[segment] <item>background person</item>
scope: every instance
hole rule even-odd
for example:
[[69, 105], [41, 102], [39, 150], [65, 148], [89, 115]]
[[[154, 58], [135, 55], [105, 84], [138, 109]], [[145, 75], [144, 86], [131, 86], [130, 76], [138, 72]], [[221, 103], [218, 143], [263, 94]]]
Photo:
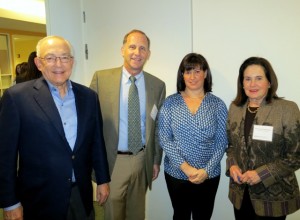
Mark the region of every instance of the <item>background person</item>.
[[[150, 41], [144, 32], [137, 30], [131, 30], [124, 38], [121, 53], [124, 59], [123, 67], [99, 71], [94, 74], [90, 87], [98, 93], [102, 111], [104, 135], [108, 157], [109, 167], [111, 175], [110, 191], [110, 195], [107, 202], [104, 207], [106, 220], [145, 220], [145, 196], [148, 186], [151, 190], [151, 183], [158, 177], [162, 155], [162, 151], [155, 136], [156, 128], [156, 115], [165, 97], [165, 83], [153, 76], [142, 70], [150, 55]], [[136, 126], [141, 135], [137, 138], [142, 139], [139, 144], [139, 148], [137, 153], [130, 151], [130, 142], [136, 143], [138, 141], [128, 137], [130, 130], [128, 127], [130, 120], [128, 120], [128, 102], [129, 92], [131, 84], [130, 78], [132, 75], [136, 78], [135, 84], [138, 90], [140, 113], [140, 124]]]
[[227, 128], [229, 141], [229, 145], [227, 153], [227, 175], [230, 175], [229, 194], [229, 198], [234, 206], [235, 219], [240, 220], [249, 219], [253, 220], [272, 219], [281, 220], [286, 219], [286, 215], [294, 212], [300, 208], [300, 203], [299, 188], [295, 174], [295, 172], [300, 166], [300, 115], [298, 107], [294, 102], [288, 101], [278, 97], [276, 93], [278, 85], [277, 78], [271, 65], [266, 59], [258, 57], [250, 57], [244, 61], [239, 70], [237, 93], [236, 97], [230, 106]]
[[27, 64], [28, 62], [28, 68], [27, 72], [25, 76], [25, 80], [27, 81], [40, 78], [42, 75], [42, 73], [37, 67], [34, 60], [37, 55], [36, 56], [36, 51], [32, 51], [34, 52], [31, 52], [28, 58]]
[[43, 74], [43, 77], [16, 85], [6, 90], [0, 102], [0, 207], [4, 207], [4, 219], [31, 220], [94, 220], [93, 205], [93, 194], [91, 178], [92, 167], [95, 171], [97, 185], [97, 198], [100, 205], [105, 202], [109, 193], [108, 183], [110, 180], [105, 147], [102, 131], [102, 124], [101, 113], [97, 94], [90, 89], [69, 80], [72, 73], [73, 61], [72, 47], [66, 39], [56, 36], [49, 36], [39, 41], [37, 45], [37, 56], [34, 61]]
[[20, 69], [20, 75], [19, 72], [16, 78], [16, 83], [19, 83], [31, 80], [40, 78], [42, 76], [42, 72], [38, 69], [35, 63], [36, 51], [32, 51], [34, 52], [31, 52], [28, 58], [28, 61], [20, 64], [16, 68], [16, 72], [17, 74], [17, 69]]
[[15, 82], [16, 84], [21, 83], [26, 81], [26, 76], [28, 69], [28, 62], [23, 62], [19, 64], [16, 67], [16, 78]]
[[191, 220], [191, 214], [194, 220], [200, 219], [202, 220], [211, 218], [213, 211], [215, 197], [219, 184], [221, 168], [220, 163], [225, 151], [227, 144], [226, 129], [227, 109], [225, 104], [222, 100], [211, 93], [212, 89], [212, 75], [208, 64], [206, 60], [201, 54], [191, 53], [185, 56], [180, 64], [177, 75], [177, 93], [170, 96], [166, 99], [160, 110], [158, 125], [158, 132], [160, 143], [165, 153], [164, 163], [165, 177], [174, 212], [173, 220]]

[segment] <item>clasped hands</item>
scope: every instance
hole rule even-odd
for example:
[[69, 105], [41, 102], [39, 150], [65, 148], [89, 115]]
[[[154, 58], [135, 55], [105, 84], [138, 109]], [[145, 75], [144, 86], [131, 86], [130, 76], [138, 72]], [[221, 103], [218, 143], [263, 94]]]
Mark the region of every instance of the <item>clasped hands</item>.
[[187, 175], [188, 179], [191, 183], [198, 184], [200, 184], [204, 182], [208, 177], [208, 176], [207, 172], [203, 169], [197, 169], [189, 165], [188, 163], [184, 162], [181, 166], [181, 170]]
[[246, 184], [251, 185], [251, 186], [256, 184], [262, 181], [261, 180], [261, 179], [257, 172], [254, 170], [249, 170], [243, 173], [242, 172], [240, 168], [236, 165], [234, 165], [230, 167], [230, 176], [234, 181], [235, 183], [240, 184]]

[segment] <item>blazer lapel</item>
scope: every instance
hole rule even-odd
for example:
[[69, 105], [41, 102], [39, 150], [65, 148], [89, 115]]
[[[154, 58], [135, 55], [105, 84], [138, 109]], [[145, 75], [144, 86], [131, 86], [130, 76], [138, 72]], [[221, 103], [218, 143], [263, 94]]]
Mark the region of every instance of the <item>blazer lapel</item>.
[[[270, 104], [266, 105], [264, 101], [262, 104], [261, 102], [261, 106], [254, 119], [254, 120], [253, 124], [260, 125], [264, 125], [264, 123], [268, 117], [272, 109], [272, 104]], [[243, 108], [243, 121], [245, 122], [246, 115], [247, 109], [247, 103], [246, 103]], [[242, 123], [240, 129], [240, 135], [244, 136], [244, 123]], [[250, 130], [249, 135], [251, 137], [253, 136], [254, 126], [252, 126]]]
[[257, 113], [256, 117], [257, 119], [257, 124], [259, 125], [263, 125], [266, 120], [268, 117], [273, 107], [273, 104], [272, 103], [265, 105], [267, 104], [263, 103], [262, 104], [258, 112]]
[[67, 142], [63, 128], [60, 116], [52, 96], [49, 90], [47, 83], [44, 79], [43, 77], [42, 77], [35, 82], [34, 87], [37, 91], [38, 92], [34, 95], [34, 99], [35, 99], [37, 103], [48, 118], [50, 123], [52, 123], [54, 127], [62, 138], [63, 140]]
[[148, 139], [149, 141], [149, 136], [151, 132], [152, 123], [154, 123], [154, 121], [151, 117], [151, 113], [154, 103], [155, 103], [154, 98], [153, 85], [151, 79], [150, 77], [149, 79], [148, 73], [144, 72], [145, 85], [146, 95], [146, 140], [145, 140], [147, 145]]
[[[120, 91], [121, 83], [122, 71], [122, 67], [117, 69], [116, 70], [112, 75], [111, 73], [111, 80], [110, 78], [111, 84], [109, 87], [109, 96], [112, 112], [112, 116], [113, 122], [117, 132], [119, 131], [119, 115], [120, 105], [119, 107], [120, 101]], [[113, 87], [118, 86], [117, 89]], [[118, 140], [117, 141], [118, 143]]]
[[77, 115], [77, 135], [73, 151], [76, 151], [82, 142], [83, 134], [82, 136], [83, 124], [84, 124], [83, 122], [85, 119], [85, 109], [88, 108], [84, 103], [84, 96], [83, 96], [78, 88], [75, 83], [71, 82], [75, 98], [75, 102]]

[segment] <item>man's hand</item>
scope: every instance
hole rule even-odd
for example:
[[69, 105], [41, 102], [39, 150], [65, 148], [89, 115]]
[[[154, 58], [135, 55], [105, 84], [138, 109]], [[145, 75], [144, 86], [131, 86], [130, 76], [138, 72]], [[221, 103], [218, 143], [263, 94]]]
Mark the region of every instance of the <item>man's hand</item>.
[[15, 209], [7, 211], [4, 210], [3, 213], [4, 220], [23, 220], [23, 208], [24, 207], [20, 206]]
[[107, 183], [103, 183], [105, 184], [97, 185], [97, 193], [96, 197], [97, 201], [99, 204], [99, 205], [103, 205], [106, 201], [109, 195], [110, 190], [109, 188], [109, 184]]
[[152, 178], [153, 182], [158, 176], [160, 171], [160, 166], [156, 164], [154, 164], [153, 167], [153, 176]]

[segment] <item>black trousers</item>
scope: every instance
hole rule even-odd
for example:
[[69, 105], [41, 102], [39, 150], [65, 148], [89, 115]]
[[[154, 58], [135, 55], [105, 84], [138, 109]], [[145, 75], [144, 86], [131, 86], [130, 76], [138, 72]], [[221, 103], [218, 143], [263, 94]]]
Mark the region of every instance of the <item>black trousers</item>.
[[77, 186], [73, 186], [72, 189], [70, 201], [70, 205], [68, 211], [67, 220], [95, 220], [95, 215], [94, 210], [88, 215], [87, 215], [83, 204], [81, 198], [79, 190]]
[[246, 187], [244, 193], [243, 201], [242, 202], [241, 209], [239, 210], [235, 208], [234, 209], [235, 219], [238, 220], [285, 220], [286, 218], [286, 216], [276, 217], [272, 217], [260, 216], [256, 215], [250, 199], [249, 190], [248, 192], [248, 187]]
[[172, 204], [174, 212], [173, 216], [173, 220], [190, 220], [192, 215], [193, 220], [210, 220], [213, 212], [215, 198], [219, 183], [220, 179], [220, 176], [210, 179], [205, 180], [202, 184], [194, 184], [189, 181], [185, 180], [177, 179], [171, 176], [165, 172], [165, 178], [170, 197]]

